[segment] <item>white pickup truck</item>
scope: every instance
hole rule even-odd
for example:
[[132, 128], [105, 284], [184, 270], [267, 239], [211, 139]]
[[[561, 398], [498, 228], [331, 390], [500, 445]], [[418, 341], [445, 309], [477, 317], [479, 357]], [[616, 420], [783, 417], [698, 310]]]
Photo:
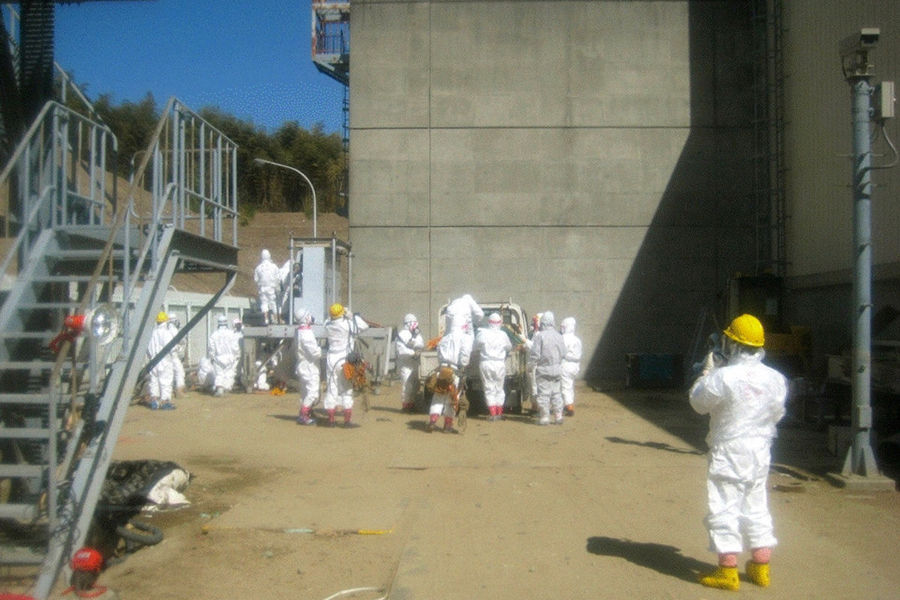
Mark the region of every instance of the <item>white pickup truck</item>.
[[[531, 388], [528, 378], [526, 365], [528, 352], [524, 345], [528, 324], [527, 313], [518, 305], [511, 301], [478, 303], [484, 312], [484, 317], [480, 322], [474, 323], [475, 334], [480, 327], [487, 327], [487, 316], [494, 312], [500, 314], [503, 320], [502, 328], [511, 339], [513, 348], [506, 360], [505, 396], [504, 411], [510, 413], [524, 412], [528, 408], [526, 403], [531, 401]], [[465, 373], [465, 388], [469, 403], [469, 414], [477, 414], [487, 412], [479, 369], [479, 353], [474, 349], [470, 361]], [[424, 383], [428, 377], [438, 366], [437, 351], [427, 348], [419, 354], [420, 400], [426, 411], [430, 401], [430, 394], [424, 389]], [[432, 340], [439, 339], [446, 330], [446, 304], [440, 310], [438, 319], [439, 327], [438, 336]]]

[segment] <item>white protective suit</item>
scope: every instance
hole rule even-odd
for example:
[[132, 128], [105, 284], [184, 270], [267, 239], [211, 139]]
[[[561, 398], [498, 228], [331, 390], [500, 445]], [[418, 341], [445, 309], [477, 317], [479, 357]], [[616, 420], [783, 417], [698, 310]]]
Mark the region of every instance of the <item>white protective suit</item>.
[[[160, 359], [154, 367], [150, 370], [148, 379], [149, 393], [151, 400], [151, 408], [158, 408], [171, 406], [174, 378], [174, 367], [171, 352]], [[171, 328], [167, 322], [157, 324], [151, 335], [147, 350], [147, 356], [148, 360], [156, 356], [172, 339], [174, 335]]]
[[446, 311], [446, 316], [447, 328], [444, 334], [454, 330], [463, 330], [467, 324], [471, 332], [471, 326], [481, 320], [484, 315], [484, 311], [468, 293], [451, 301], [448, 305]]
[[546, 425], [550, 423], [551, 412], [554, 424], [561, 424], [563, 420], [563, 405], [561, 393], [561, 366], [562, 360], [566, 353], [566, 347], [562, 336], [555, 328], [554, 315], [549, 310], [541, 314], [540, 329], [533, 337], [528, 362], [534, 369], [537, 394], [536, 399], [539, 411], [539, 425]]
[[310, 412], [319, 397], [320, 387], [320, 361], [322, 352], [313, 332], [309, 312], [299, 315], [298, 320], [300, 324], [297, 329], [295, 341], [297, 365], [296, 370], [300, 385], [301, 396], [300, 401], [300, 416], [297, 421], [302, 424], [312, 424]]
[[481, 327], [476, 336], [474, 346], [479, 355], [479, 369], [484, 391], [485, 402], [492, 417], [501, 416], [505, 398], [504, 384], [506, 375], [506, 357], [512, 349], [512, 344], [506, 332], [501, 329], [502, 319], [498, 313], [491, 313], [488, 327]]
[[326, 391], [323, 403], [325, 409], [332, 415], [338, 404], [342, 406], [345, 412], [345, 421], [348, 420], [349, 411], [353, 409], [353, 390], [352, 383], [344, 376], [343, 365], [349, 352], [355, 348], [355, 338], [359, 331], [368, 329], [368, 325], [359, 315], [346, 315], [335, 319], [330, 319], [325, 323], [327, 344], [326, 363]]
[[402, 409], [411, 410], [415, 402], [419, 382], [417, 353], [424, 349], [425, 343], [419, 329], [416, 317], [408, 313], [404, 318], [403, 326], [398, 333], [395, 343], [396, 365], [400, 380]]
[[[173, 349], [171, 353], [174, 378], [174, 389], [177, 393], [183, 391], [185, 387], [185, 371], [183, 361], [185, 353], [185, 338], [183, 338]], [[173, 337], [179, 332], [179, 323], [177, 319], [170, 319], [168, 322]]]
[[279, 309], [277, 301], [277, 295], [279, 287], [281, 283], [281, 275], [279, 267], [272, 261], [270, 253], [266, 248], [261, 251], [261, 260], [254, 270], [254, 280], [257, 286], [258, 291], [259, 309], [266, 315], [267, 323], [270, 316], [278, 314]]
[[196, 384], [201, 390], [208, 391], [212, 390], [214, 386], [215, 378], [214, 370], [212, 362], [207, 356], [204, 356], [199, 359], [196, 375]]
[[574, 405], [574, 383], [580, 369], [580, 362], [582, 358], [582, 342], [575, 334], [576, 320], [572, 317], [566, 317], [561, 324], [561, 331], [566, 350], [561, 366], [561, 393], [564, 405], [569, 411]]
[[[453, 367], [455, 372], [454, 384], [458, 389], [460, 374], [464, 372], [469, 363], [472, 350], [474, 337], [461, 329], [455, 329], [443, 336], [437, 346], [437, 355], [439, 364]], [[447, 418], [452, 418], [454, 414], [452, 399], [449, 394], [434, 393], [429, 411], [432, 422], [436, 421], [437, 417], [443, 414]]]
[[710, 428], [707, 440], [710, 449], [707, 485], [709, 513], [706, 518], [711, 550], [721, 554], [742, 552], [742, 531], [751, 549], [772, 547], [777, 544], [767, 503], [766, 485], [770, 462], [771, 441], [776, 436], [776, 424], [784, 416], [788, 385], [781, 373], [761, 363], [765, 353], [761, 349], [752, 352], [742, 350], [733, 355], [725, 366], [715, 369], [697, 379], [690, 391], [690, 404], [697, 413], [710, 415]]
[[219, 395], [232, 390], [235, 380], [236, 370], [240, 356], [239, 336], [228, 325], [227, 319], [220, 318], [215, 332], [208, 339], [208, 355], [213, 365], [215, 394]]

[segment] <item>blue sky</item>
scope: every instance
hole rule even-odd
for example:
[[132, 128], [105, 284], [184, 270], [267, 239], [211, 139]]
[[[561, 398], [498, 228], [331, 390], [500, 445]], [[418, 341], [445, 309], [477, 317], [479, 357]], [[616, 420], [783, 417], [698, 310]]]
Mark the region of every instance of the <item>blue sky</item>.
[[160, 109], [174, 95], [195, 111], [211, 105], [272, 132], [286, 121], [296, 121], [305, 129], [322, 122], [325, 132], [341, 132], [343, 85], [318, 71], [311, 61], [310, 0], [129, 0], [61, 4], [56, 7], [55, 60], [81, 84], [87, 84], [86, 93], [93, 100], [103, 93], [111, 94], [113, 104], [142, 100], [150, 91]]

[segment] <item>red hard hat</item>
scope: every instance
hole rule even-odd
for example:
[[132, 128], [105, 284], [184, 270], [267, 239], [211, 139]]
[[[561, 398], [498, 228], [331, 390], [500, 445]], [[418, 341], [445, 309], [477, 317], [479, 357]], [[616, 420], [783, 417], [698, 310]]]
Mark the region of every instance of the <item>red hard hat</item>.
[[71, 566], [74, 571], [100, 572], [103, 564], [103, 556], [97, 551], [88, 547], [83, 547], [76, 552], [73, 557], [71, 562]]

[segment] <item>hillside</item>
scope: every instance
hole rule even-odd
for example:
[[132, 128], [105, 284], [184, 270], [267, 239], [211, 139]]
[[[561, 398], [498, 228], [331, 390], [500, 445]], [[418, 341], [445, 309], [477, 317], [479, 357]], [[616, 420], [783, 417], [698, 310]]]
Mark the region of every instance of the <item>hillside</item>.
[[[253, 271], [259, 261], [261, 250], [265, 248], [269, 250], [274, 261], [279, 265], [288, 259], [289, 236], [312, 237], [312, 220], [302, 213], [292, 212], [289, 213], [257, 213], [247, 225], [239, 226], [238, 234], [239, 254], [239, 272], [235, 283], [230, 292], [232, 296], [256, 297], [256, 288], [253, 278]], [[216, 292], [222, 285], [222, 275], [213, 275], [179, 274], [173, 280], [172, 285], [180, 291], [207, 292]], [[317, 215], [317, 232], [319, 237], [331, 237], [333, 232], [339, 240], [348, 241], [349, 237], [348, 219], [333, 213], [326, 213]]]

